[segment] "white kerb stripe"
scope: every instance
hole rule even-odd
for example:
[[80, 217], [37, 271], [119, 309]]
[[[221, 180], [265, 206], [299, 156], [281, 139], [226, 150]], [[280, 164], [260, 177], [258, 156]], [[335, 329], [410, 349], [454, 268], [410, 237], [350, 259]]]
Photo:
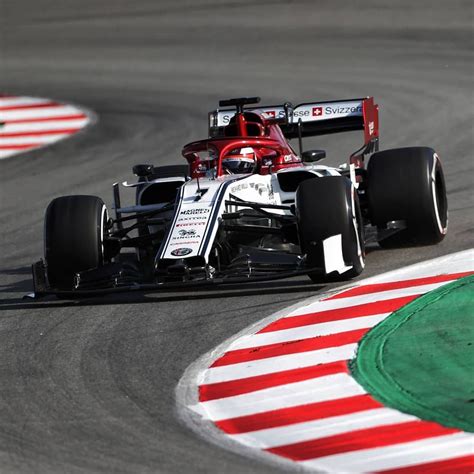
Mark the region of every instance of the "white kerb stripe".
[[14, 137], [2, 138], [0, 133], [0, 145], [3, 146], [26, 145], [31, 144], [40, 144], [51, 143], [70, 135], [70, 133], [58, 133], [60, 134], [42, 135], [34, 135], [22, 137]]
[[255, 376], [311, 366], [331, 362], [349, 360], [354, 356], [358, 344], [355, 343], [342, 346], [280, 356], [248, 362], [244, 362], [230, 365], [210, 368], [202, 371], [198, 379], [198, 384], [207, 384], [242, 379]]
[[360, 329], [371, 328], [387, 317], [390, 313], [384, 313], [376, 315], [360, 317], [310, 325], [284, 330], [276, 331], [265, 333], [260, 333], [242, 337], [236, 340], [228, 349], [233, 350], [257, 347], [271, 344], [308, 339], [310, 338], [334, 334]]
[[19, 97], [14, 96], [10, 97], [0, 97], [0, 107], [15, 107], [33, 105], [38, 105], [47, 103], [51, 102], [51, 99], [38, 98], [34, 97]]
[[301, 462], [302, 466], [318, 469], [323, 469], [333, 472], [348, 472], [349, 467], [351, 473], [359, 473], [385, 470], [444, 460], [473, 454], [474, 446], [474, 436], [466, 433], [456, 433], [450, 435], [440, 436], [378, 448], [361, 450], [323, 457]]
[[392, 409], [386, 408], [379, 408], [354, 413], [346, 415], [339, 416], [267, 429], [242, 434], [228, 435], [234, 440], [249, 446], [264, 449], [313, 440], [350, 432], [357, 430], [401, 423], [416, 420], [415, 416], [407, 415]]
[[9, 157], [19, 153], [19, 151], [26, 151], [27, 149], [26, 150], [10, 149], [3, 149], [5, 150], [0, 149], [0, 159]]
[[200, 404], [211, 420], [215, 421], [237, 417], [257, 414], [279, 409], [343, 398], [365, 394], [364, 390], [352, 377], [345, 373], [340, 373], [295, 383], [282, 385], [245, 394], [204, 402]]
[[302, 315], [310, 313], [338, 309], [375, 302], [381, 302], [385, 300], [398, 298], [426, 293], [427, 292], [449, 283], [449, 282], [444, 282], [401, 289], [385, 291], [350, 297], [327, 300], [323, 300], [311, 303], [295, 310], [288, 314], [285, 318]]
[[10, 133], [30, 133], [56, 130], [61, 129], [72, 129], [84, 127], [89, 121], [87, 117], [83, 118], [70, 120], [60, 120], [26, 123], [8, 123], [3, 127], [0, 128], [0, 138], [3, 134]]
[[0, 111], [0, 122], [12, 120], [21, 120], [53, 117], [83, 113], [83, 111], [75, 107], [66, 105], [60, 105], [60, 106], [26, 109], [21, 109], [5, 111]]
[[430, 261], [418, 263], [411, 267], [405, 267], [385, 274], [372, 277], [363, 281], [363, 284], [368, 285], [374, 283], [380, 283], [406, 280], [448, 274], [471, 271], [474, 271], [474, 249], [469, 249], [464, 251], [444, 256]]

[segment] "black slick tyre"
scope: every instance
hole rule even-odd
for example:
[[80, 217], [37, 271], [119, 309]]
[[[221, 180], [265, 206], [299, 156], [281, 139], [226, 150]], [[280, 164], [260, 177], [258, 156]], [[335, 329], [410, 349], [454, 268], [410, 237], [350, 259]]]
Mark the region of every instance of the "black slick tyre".
[[60, 197], [53, 200], [47, 208], [45, 218], [45, 257], [47, 268], [47, 274], [49, 283], [52, 288], [63, 290], [72, 290], [74, 278], [75, 273], [101, 266], [104, 262], [104, 236], [107, 220], [107, 213], [105, 205], [99, 197], [78, 195]]
[[444, 177], [440, 159], [433, 149], [426, 147], [411, 147], [383, 151], [376, 153], [370, 158], [368, 166], [368, 197], [370, 218], [372, 223], [382, 229], [391, 221], [405, 221], [406, 229], [387, 238], [378, 240], [381, 246], [387, 248], [410, 245], [429, 245], [438, 243], [443, 240], [447, 232], [448, 222], [448, 207]]
[[340, 280], [352, 278], [360, 274], [364, 267], [364, 244], [363, 227], [357, 193], [348, 179], [341, 176], [331, 176], [306, 180], [299, 185], [296, 194], [296, 209], [299, 239], [302, 253], [306, 255], [307, 266], [312, 267], [325, 268], [323, 241], [329, 237], [340, 234], [342, 238], [342, 251], [345, 265], [353, 267], [342, 274], [335, 272], [328, 274], [321, 272], [315, 272], [308, 275], [315, 282]]

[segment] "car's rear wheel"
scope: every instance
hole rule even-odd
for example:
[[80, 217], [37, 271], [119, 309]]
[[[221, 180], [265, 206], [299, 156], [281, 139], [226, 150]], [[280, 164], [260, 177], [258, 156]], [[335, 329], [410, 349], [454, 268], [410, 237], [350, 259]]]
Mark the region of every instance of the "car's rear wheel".
[[390, 221], [405, 221], [405, 229], [386, 238], [379, 239], [379, 244], [383, 247], [389, 247], [409, 245], [426, 245], [435, 244], [443, 240], [447, 232], [448, 222], [448, 207], [444, 177], [440, 159], [433, 149], [426, 147], [412, 147], [384, 151], [376, 153], [371, 157], [368, 166], [368, 197], [370, 217], [372, 223], [382, 229], [381, 236], [386, 233], [382, 231]]
[[54, 199], [47, 208], [45, 218], [45, 256], [48, 280], [51, 287], [66, 290], [73, 288], [74, 275], [79, 272], [101, 266], [104, 262], [104, 240], [107, 222], [107, 211], [104, 203], [99, 197], [78, 195], [61, 197]]
[[342, 252], [345, 265], [352, 267], [343, 273], [333, 272], [329, 274], [317, 271], [308, 275], [314, 282], [331, 281], [351, 278], [360, 274], [364, 267], [364, 245], [363, 226], [357, 193], [349, 180], [341, 176], [331, 176], [306, 180], [299, 185], [296, 195], [296, 206], [298, 225], [298, 231], [301, 249], [306, 256], [306, 260], [309, 267], [325, 268], [323, 240], [336, 235], [341, 234]]

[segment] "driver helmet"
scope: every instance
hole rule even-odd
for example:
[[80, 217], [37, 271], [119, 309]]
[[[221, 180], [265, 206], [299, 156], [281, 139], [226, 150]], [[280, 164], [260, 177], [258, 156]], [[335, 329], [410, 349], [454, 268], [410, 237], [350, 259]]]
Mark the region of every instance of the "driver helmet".
[[257, 162], [255, 152], [252, 147], [247, 147], [243, 148], [237, 148], [232, 150], [224, 157], [222, 161], [222, 165], [223, 169], [232, 174], [246, 174], [251, 173], [255, 170]]

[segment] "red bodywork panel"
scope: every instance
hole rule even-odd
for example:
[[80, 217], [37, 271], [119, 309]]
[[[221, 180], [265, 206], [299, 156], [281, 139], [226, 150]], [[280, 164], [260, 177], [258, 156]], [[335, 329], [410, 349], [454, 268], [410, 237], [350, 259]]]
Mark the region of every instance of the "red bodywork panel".
[[362, 147], [360, 152], [357, 152], [350, 157], [350, 163], [355, 165], [356, 168], [364, 168], [364, 150], [369, 147], [372, 143], [377, 142], [379, 138], [379, 128], [378, 105], [374, 103], [373, 97], [369, 97], [362, 102], [364, 134], [364, 146]]
[[[189, 163], [192, 178], [205, 176], [210, 169], [216, 169], [216, 176], [222, 176], [224, 172], [222, 166], [222, 159], [233, 150], [249, 147], [254, 149], [257, 160], [256, 172], [263, 175], [283, 169], [304, 166], [300, 158], [292, 148], [279, 125], [277, 120], [257, 111], [246, 110], [242, 113], [236, 113], [232, 121], [224, 128], [225, 136], [192, 142], [184, 146], [182, 153]], [[362, 114], [360, 126], [356, 127], [364, 130], [364, 145], [350, 157], [350, 162], [358, 168], [364, 168], [363, 160], [365, 152], [369, 154], [371, 145], [378, 141], [379, 132], [378, 107], [374, 102], [373, 96], [362, 100]], [[204, 159], [198, 155], [207, 151], [210, 156]], [[332, 131], [343, 131], [337, 129]]]
[[378, 105], [374, 103], [373, 97], [369, 97], [363, 101], [363, 110], [364, 132], [364, 143], [367, 145], [372, 140], [379, 137], [379, 128], [378, 109]]
[[[189, 143], [183, 148], [182, 153], [189, 163], [192, 177], [202, 177], [210, 169], [216, 168], [216, 175], [221, 177], [224, 173], [222, 167], [222, 159], [234, 149], [249, 147], [254, 149], [257, 160], [257, 173], [264, 175], [273, 172], [292, 167], [302, 167], [303, 164], [290, 145], [276, 122], [260, 115], [259, 122], [247, 121], [242, 114], [236, 114], [236, 123], [228, 127], [237, 127], [238, 135], [207, 139]], [[202, 160], [198, 154], [207, 151], [214, 155], [214, 159]], [[249, 131], [254, 131], [259, 130], [259, 135], [250, 135]]]

